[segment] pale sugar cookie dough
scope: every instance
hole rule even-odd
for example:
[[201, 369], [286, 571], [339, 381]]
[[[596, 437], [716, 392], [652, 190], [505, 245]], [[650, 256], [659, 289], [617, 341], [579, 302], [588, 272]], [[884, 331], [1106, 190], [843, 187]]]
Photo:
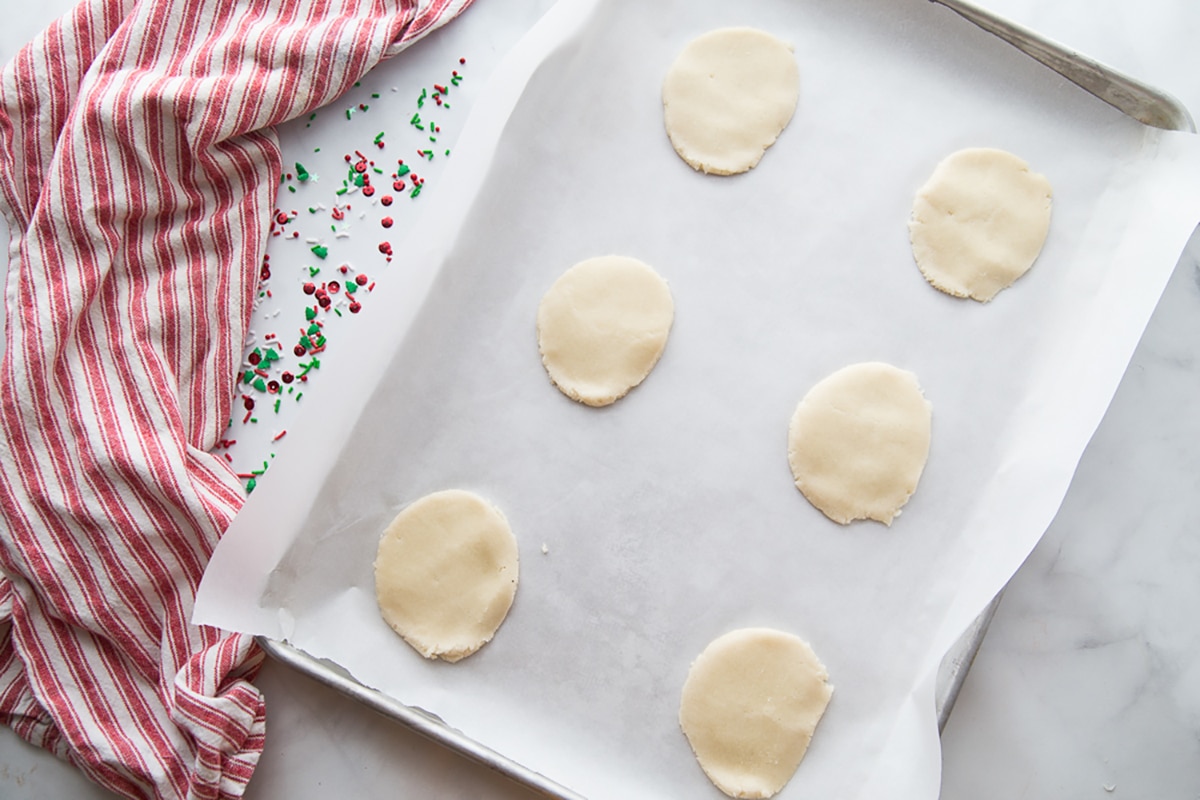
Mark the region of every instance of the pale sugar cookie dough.
[[730, 28], [711, 31], [689, 42], [668, 69], [662, 88], [665, 129], [676, 152], [693, 168], [709, 174], [726, 175], [741, 173], [754, 167], [788, 124], [796, 108], [799, 90], [799, 71], [791, 47], [768, 33], [750, 28]]
[[537, 338], [543, 364], [554, 384], [568, 397], [590, 406], [606, 406], [621, 398], [648, 376], [664, 350], [673, 319], [674, 305], [668, 285], [652, 268], [637, 259], [620, 256], [604, 256], [585, 260], [568, 269], [543, 296], [537, 313]]
[[724, 793], [735, 798], [768, 798], [779, 792], [793, 776], [806, 753], [818, 723], [824, 713], [833, 693], [826, 670], [808, 644], [794, 635], [767, 628], [751, 628], [732, 631], [712, 641], [692, 664], [682, 690], [679, 715], [681, 727], [704, 773]]
[[376, 594], [382, 617], [405, 641], [426, 658], [455, 662], [473, 653], [493, 638], [512, 605], [518, 581], [518, 556], [515, 536], [500, 511], [472, 492], [449, 489], [424, 496], [403, 509], [387, 527], [379, 543], [375, 566]]
[[916, 195], [909, 224], [910, 239], [916, 264], [930, 284], [949, 295], [987, 302], [1027, 272], [1038, 256], [1047, 236], [1051, 219], [1052, 189], [1046, 176], [1032, 172], [1026, 162], [1014, 155], [999, 149], [976, 148], [957, 151], [942, 161]]
[[931, 437], [931, 407], [912, 373], [878, 361], [846, 366], [815, 385], [799, 403], [791, 419], [788, 435], [788, 457], [796, 486], [813, 505], [835, 522], [845, 524], [858, 519], [874, 519], [889, 526], [916, 489], [928, 456]]

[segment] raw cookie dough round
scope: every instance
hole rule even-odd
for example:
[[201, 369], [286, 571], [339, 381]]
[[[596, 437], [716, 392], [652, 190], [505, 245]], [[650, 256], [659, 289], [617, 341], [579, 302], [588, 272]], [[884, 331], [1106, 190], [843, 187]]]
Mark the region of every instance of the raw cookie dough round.
[[667, 284], [652, 268], [635, 259], [621, 256], [604, 256], [585, 260], [567, 270], [542, 298], [537, 315], [538, 344], [544, 366], [554, 384], [569, 397], [590, 406], [604, 406], [613, 403], [643, 381], [662, 355], [673, 319], [673, 301]]
[[1022, 276], [1030, 268], [1040, 252], [1050, 225], [1052, 189], [1046, 177], [1030, 171], [1028, 164], [1013, 154], [997, 149], [977, 148], [958, 151], [941, 162], [915, 197], [909, 229], [913, 255], [923, 275], [935, 288], [952, 295], [987, 302]]
[[814, 506], [835, 522], [846, 524], [857, 519], [873, 519], [889, 525], [916, 489], [929, 453], [931, 433], [931, 408], [913, 374], [885, 363], [869, 362], [844, 367], [815, 385], [797, 406], [788, 429], [788, 458], [797, 487]]
[[423, 656], [455, 662], [473, 653], [492, 638], [511, 608], [518, 581], [517, 541], [500, 511], [473, 493], [458, 489], [431, 493], [409, 505], [389, 524], [380, 541], [375, 564], [376, 595], [383, 619]]
[[704, 772], [723, 793], [736, 798], [769, 798], [781, 790], [798, 768], [833, 692], [826, 669], [806, 642], [791, 634], [764, 628], [749, 628], [729, 632], [710, 643], [692, 665], [682, 690], [679, 722]]
[[754, 167], [790, 121], [796, 107], [799, 89], [799, 71], [790, 46], [765, 32], [749, 28], [730, 28], [711, 31], [689, 42], [667, 71], [662, 90], [666, 131], [675, 150], [691, 167], [709, 174], [728, 175], [744, 172]]

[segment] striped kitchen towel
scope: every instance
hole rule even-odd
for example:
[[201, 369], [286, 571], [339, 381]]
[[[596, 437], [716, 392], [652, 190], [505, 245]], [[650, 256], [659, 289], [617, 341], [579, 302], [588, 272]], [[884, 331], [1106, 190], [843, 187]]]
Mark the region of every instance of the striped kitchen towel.
[[262, 658], [248, 636], [188, 624], [195, 592], [212, 549], [245, 498], [241, 485], [224, 460], [209, 454], [230, 420], [236, 379], [282, 165], [274, 125], [333, 101], [371, 67], [458, 14], [471, 0], [86, 0], [21, 51], [0, 75], [0, 203], [12, 229], [5, 352], [0, 369], [0, 512], [0, 715], [20, 736], [70, 761], [99, 783], [124, 796], [143, 798], [241, 797], [264, 745], [264, 698], [250, 683]]

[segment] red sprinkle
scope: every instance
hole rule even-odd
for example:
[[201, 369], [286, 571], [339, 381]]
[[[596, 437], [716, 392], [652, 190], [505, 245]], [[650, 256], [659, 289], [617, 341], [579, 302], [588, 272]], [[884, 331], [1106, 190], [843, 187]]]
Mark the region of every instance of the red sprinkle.
[[385, 206], [390, 206], [393, 202], [393, 197], [390, 195], [385, 195], [380, 198], [380, 203]]
[[360, 273], [355, 277], [355, 281], [357, 285], [362, 286], [366, 285], [368, 279], [366, 274]]
[[380, 252], [390, 257], [393, 253], [392, 247], [390, 242], [384, 241], [379, 244], [378, 248]]
[[399, 192], [404, 190], [406, 186], [405, 182], [401, 180], [396, 180], [393, 185], [394, 190]]
[[261, 362], [262, 357], [260, 353], [256, 351], [249, 353], [247, 358], [248, 362], [252, 365], [256, 365]]
[[367, 184], [362, 187], [362, 191], [363, 195], [369, 197], [373, 195], [375, 191], [374, 187], [369, 184]]
[[273, 437], [272, 441], [278, 441], [286, 435], [287, 431], [282, 429], [278, 434]]
[[328, 281], [327, 288], [328, 292], [333, 293], [337, 293], [340, 288], [340, 284], [336, 281]]
[[301, 357], [305, 355], [307, 351], [305, 347], [301, 344], [297, 344], [293, 349], [294, 355]]
[[286, 371], [281, 374], [281, 379], [285, 384], [289, 384], [293, 382], [295, 376], [290, 372]]
[[361, 310], [361, 304], [356, 301], [349, 303], [349, 312], [356, 314]]
[[248, 396], [243, 396], [243, 405], [246, 411], [252, 410], [255, 406], [255, 402], [253, 398]]
[[306, 282], [303, 287], [304, 294], [312, 295], [315, 293], [317, 288], [314, 283], [310, 282]]
[[390, 228], [394, 223], [393, 217], [388, 216], [381, 218], [381, 225], [385, 228]]

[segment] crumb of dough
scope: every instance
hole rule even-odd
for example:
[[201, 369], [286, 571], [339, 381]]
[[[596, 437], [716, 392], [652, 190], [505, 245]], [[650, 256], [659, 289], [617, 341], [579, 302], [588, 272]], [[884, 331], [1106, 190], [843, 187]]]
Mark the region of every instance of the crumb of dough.
[[931, 438], [931, 409], [914, 374], [885, 363], [871, 362], [846, 366], [815, 385], [797, 405], [788, 430], [788, 457], [796, 486], [817, 509], [836, 522], [843, 524], [859, 519], [874, 519], [889, 526], [916, 489], [928, 456]]
[[950, 295], [986, 302], [1026, 273], [1039, 255], [1048, 234], [1051, 216], [1052, 188], [1046, 176], [1032, 172], [1025, 161], [1006, 151], [986, 147], [960, 150], [942, 161], [915, 197], [908, 229], [915, 262], [930, 285]]
[[735, 798], [768, 798], [779, 792], [793, 776], [804, 757], [833, 692], [827, 672], [808, 643], [791, 634], [767, 628], [750, 628], [732, 631], [712, 641], [692, 664], [681, 693], [680, 725], [704, 773], [723, 793]]
[[382, 617], [405, 641], [426, 658], [455, 662], [471, 654], [490, 641], [506, 617], [514, 599], [518, 581], [517, 541], [501, 512], [474, 493], [450, 489], [424, 496], [403, 509], [387, 527], [379, 543], [375, 565], [376, 594]]
[[543, 364], [552, 382], [567, 396], [586, 405], [598, 407], [612, 404], [648, 377], [665, 347], [675, 310], [668, 284], [650, 267], [637, 259], [621, 256], [603, 256], [585, 260], [566, 270], [543, 296], [537, 312], [537, 338]]
[[670, 142], [681, 158], [695, 169], [709, 174], [728, 175], [745, 172], [757, 165], [767, 148], [773, 145], [794, 114], [799, 94], [799, 72], [791, 47], [770, 34], [751, 28], [730, 28], [711, 31], [689, 42], [668, 69], [662, 88], [665, 127]]

